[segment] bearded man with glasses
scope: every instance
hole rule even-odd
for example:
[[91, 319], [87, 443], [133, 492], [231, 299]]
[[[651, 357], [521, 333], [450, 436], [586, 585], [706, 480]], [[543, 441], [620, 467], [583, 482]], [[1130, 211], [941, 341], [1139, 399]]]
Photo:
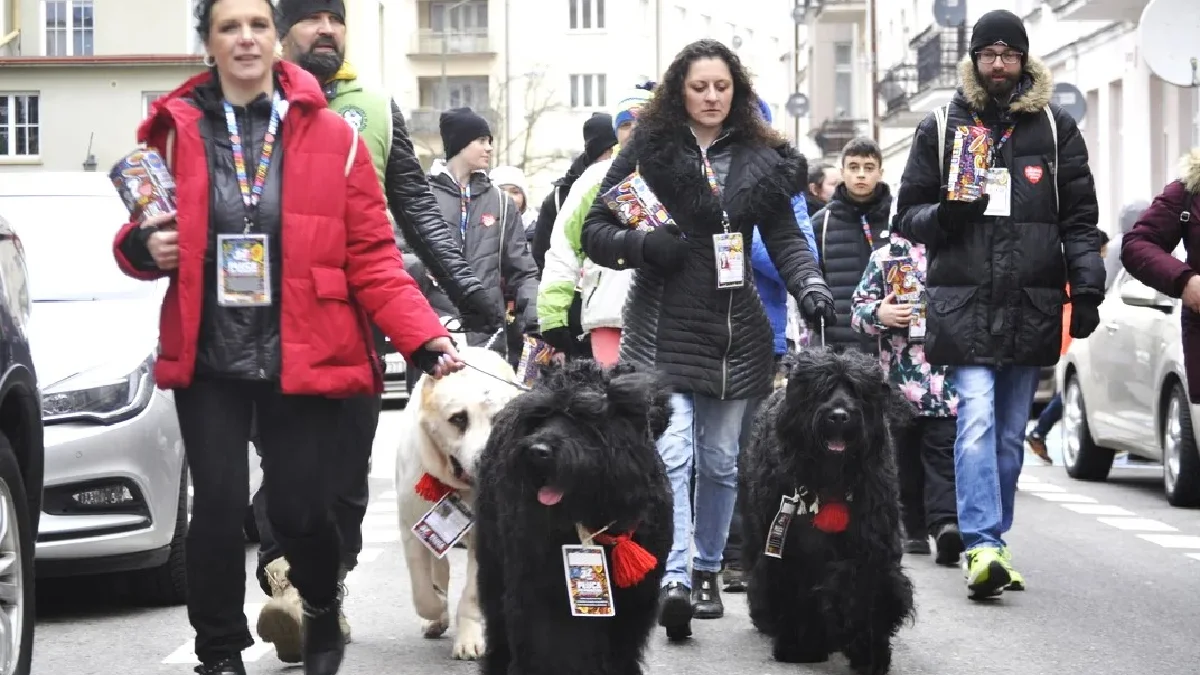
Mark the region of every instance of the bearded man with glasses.
[[[1024, 457], [1024, 433], [1041, 368], [1055, 365], [1061, 352], [1063, 303], [1071, 302], [1070, 336], [1085, 339], [1099, 326], [1098, 306], [1105, 290], [1097, 198], [1084, 140], [1074, 120], [1050, 100], [1054, 88], [1049, 68], [1029, 53], [1029, 40], [1022, 20], [1011, 12], [1000, 10], [984, 14], [973, 28], [969, 53], [960, 66], [961, 85], [951, 103], [931, 114], [918, 126], [898, 193], [896, 228], [907, 239], [926, 245], [928, 306], [925, 354], [931, 365], [948, 366], [959, 395], [955, 456], [958, 520], [967, 554], [967, 594], [975, 600], [1025, 588], [1025, 579], [1016, 571], [1003, 535], [1012, 527], [1016, 487]], [[985, 195], [973, 201], [947, 200], [947, 182], [957, 127], [985, 127], [992, 139]]]

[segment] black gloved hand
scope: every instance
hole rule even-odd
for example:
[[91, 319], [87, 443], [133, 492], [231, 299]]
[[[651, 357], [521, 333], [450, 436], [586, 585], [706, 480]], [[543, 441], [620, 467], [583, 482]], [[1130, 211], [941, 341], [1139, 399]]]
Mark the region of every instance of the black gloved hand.
[[675, 225], [669, 224], [654, 229], [644, 237], [642, 256], [644, 260], [665, 273], [672, 273], [681, 270], [686, 263], [689, 247], [687, 241], [682, 238], [680, 229]]
[[943, 188], [941, 201], [938, 206], [937, 215], [939, 225], [944, 232], [951, 233], [964, 226], [975, 223], [981, 222], [990, 201], [990, 195], [985, 194], [971, 202], [952, 200], [946, 198], [946, 192]]
[[1096, 296], [1073, 297], [1069, 333], [1073, 339], [1083, 339], [1089, 337], [1099, 325], [1100, 321], [1098, 306], [1100, 298]]
[[549, 345], [557, 352], [568, 355], [573, 353], [576, 342], [568, 327], [561, 326], [542, 331], [540, 335], [542, 341]]
[[[409, 359], [409, 363], [417, 368], [422, 372], [433, 376], [440, 359], [446, 356], [444, 352], [434, 350], [429, 348], [429, 343], [426, 343], [413, 352]], [[458, 345], [452, 338], [448, 338], [457, 351]]]
[[501, 310], [493, 301], [485, 289], [480, 288], [463, 297], [459, 304], [460, 316], [459, 323], [465, 332], [492, 334], [499, 330], [504, 324], [504, 316]]
[[798, 309], [805, 320], [810, 326], [818, 326], [823, 318], [826, 327], [836, 325], [836, 313], [833, 296], [824, 281], [810, 283], [801, 298]]

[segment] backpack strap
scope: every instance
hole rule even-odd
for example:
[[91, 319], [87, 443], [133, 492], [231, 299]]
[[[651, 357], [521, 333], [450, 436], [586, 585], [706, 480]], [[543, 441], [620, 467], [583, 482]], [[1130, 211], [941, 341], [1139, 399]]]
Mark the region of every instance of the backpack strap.
[[349, 150], [348, 155], [344, 169], [344, 176], [348, 177], [351, 171], [357, 155], [359, 135], [358, 129], [353, 125], [347, 125], [352, 131], [352, 137]]
[[946, 171], [945, 161], [945, 147], [947, 132], [949, 103], [946, 106], [938, 108], [934, 111], [938, 132], [938, 138], [940, 139], [938, 157], [939, 163], [940, 175], [945, 175]]
[[1053, 184], [1055, 199], [1055, 210], [1057, 216], [1060, 206], [1060, 202], [1058, 180], [1058, 148], [1059, 142], [1057, 124], [1054, 114], [1049, 105], [1045, 105], [1044, 111], [1049, 121], [1053, 140], [1054, 150], [1054, 159], [1051, 165], [1051, 175], [1053, 180]]

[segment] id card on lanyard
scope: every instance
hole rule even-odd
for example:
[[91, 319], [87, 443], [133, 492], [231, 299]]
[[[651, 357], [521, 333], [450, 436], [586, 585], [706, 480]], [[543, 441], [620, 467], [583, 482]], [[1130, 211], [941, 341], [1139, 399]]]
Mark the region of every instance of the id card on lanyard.
[[217, 265], [217, 296], [219, 307], [258, 307], [272, 305], [268, 234], [252, 233], [266, 178], [269, 172], [279, 126], [287, 106], [277, 90], [273, 96], [271, 117], [263, 139], [261, 155], [252, 179], [248, 176], [244, 148], [244, 141], [239, 131], [234, 107], [227, 101], [223, 102], [237, 180], [245, 211], [243, 233], [234, 235], [220, 233], [217, 237], [218, 256]]
[[[1012, 190], [1010, 171], [1007, 167], [995, 167], [995, 161], [1005, 143], [1009, 141], [1015, 129], [1015, 125], [1010, 125], [1003, 133], [994, 145], [989, 163], [985, 186], [985, 193], [989, 195], [989, 202], [984, 216], [1007, 217], [1011, 215]], [[971, 114], [974, 122], [977, 126], [986, 127], [976, 112], [972, 109]]]
[[[745, 282], [745, 250], [742, 234], [738, 232], [731, 232], [729, 216], [722, 205], [722, 222], [723, 232], [713, 236], [715, 266], [718, 289], [732, 289], [744, 287]], [[704, 174], [719, 204], [721, 200], [720, 189], [713, 168], [705, 150], [701, 150], [701, 154]]]

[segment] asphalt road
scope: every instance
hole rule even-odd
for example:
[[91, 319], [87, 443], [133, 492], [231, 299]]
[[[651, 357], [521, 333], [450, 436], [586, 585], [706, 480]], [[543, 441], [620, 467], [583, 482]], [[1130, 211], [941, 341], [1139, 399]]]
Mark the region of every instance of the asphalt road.
[[[1117, 468], [1109, 484], [1085, 484], [1071, 481], [1060, 467], [1044, 467], [1030, 456], [1018, 500], [1017, 523], [1010, 542], [1030, 588], [1024, 593], [1006, 593], [997, 603], [977, 604], [967, 600], [960, 571], [936, 567], [929, 558], [912, 558], [907, 564], [918, 590], [918, 620], [897, 637], [893, 674], [945, 675], [980, 671], [1038, 675], [1084, 672], [1093, 675], [1195, 675], [1200, 659], [1200, 512], [1174, 509], [1163, 500], [1158, 472]], [[34, 673], [41, 675], [76, 673], [182, 674], [191, 672], [191, 633], [184, 608], [146, 609], [128, 606], [102, 579], [45, 582], [40, 589]], [[396, 519], [390, 455], [399, 421], [395, 413], [385, 413], [376, 451], [373, 502], [365, 529], [368, 544], [359, 568], [350, 576], [346, 609], [355, 634], [343, 672], [348, 675], [474, 673], [474, 665], [450, 660], [451, 639], [424, 640], [411, 605]], [[694, 621], [695, 637], [688, 645], [669, 646], [661, 632], [654, 634], [647, 670], [653, 674], [732, 673], [751, 675], [850, 672], [842, 658], [810, 668], [773, 663], [768, 644], [749, 627], [743, 596], [727, 596], [727, 617], [717, 621]], [[257, 645], [245, 654], [249, 674], [300, 672], [277, 663], [269, 646]], [[461, 551], [454, 551], [452, 597], [456, 603], [465, 564]], [[264, 598], [249, 576], [246, 611], [253, 617]], [[253, 549], [247, 548], [247, 570], [253, 570]]]

